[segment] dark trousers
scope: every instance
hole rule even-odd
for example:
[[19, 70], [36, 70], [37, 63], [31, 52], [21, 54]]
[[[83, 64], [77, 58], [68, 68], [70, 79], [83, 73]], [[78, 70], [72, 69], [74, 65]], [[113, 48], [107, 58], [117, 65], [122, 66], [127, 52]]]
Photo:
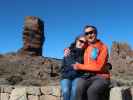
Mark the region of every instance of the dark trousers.
[[106, 80], [99, 76], [93, 76], [89, 78], [81, 78], [77, 81], [76, 100], [102, 100], [102, 96], [105, 91], [108, 87], [110, 82], [108, 81], [110, 80]]

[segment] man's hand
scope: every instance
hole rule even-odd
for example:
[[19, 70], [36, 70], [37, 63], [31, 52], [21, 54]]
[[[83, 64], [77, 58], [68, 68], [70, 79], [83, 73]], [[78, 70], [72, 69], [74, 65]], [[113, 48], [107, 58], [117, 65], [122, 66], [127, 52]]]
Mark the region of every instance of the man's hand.
[[65, 48], [64, 51], [64, 55], [65, 57], [69, 55], [70, 53], [70, 49], [69, 48]]

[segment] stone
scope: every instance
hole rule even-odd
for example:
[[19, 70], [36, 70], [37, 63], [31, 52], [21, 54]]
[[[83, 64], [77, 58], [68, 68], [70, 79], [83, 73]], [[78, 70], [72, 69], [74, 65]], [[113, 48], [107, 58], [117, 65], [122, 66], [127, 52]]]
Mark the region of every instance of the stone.
[[51, 87], [49, 86], [43, 86], [45, 87], [41, 87], [41, 93], [45, 95], [47, 95], [51, 94]]
[[60, 99], [55, 96], [49, 95], [45, 95], [44, 100], [58, 100]]
[[0, 92], [3, 93], [4, 93], [4, 87], [2, 85], [0, 88]]
[[60, 86], [44, 86], [46, 87], [42, 87], [41, 90], [42, 94], [47, 95], [59, 96], [58, 97], [61, 95], [60, 92]]
[[42, 100], [46, 100], [45, 95], [41, 95], [39, 99]]
[[41, 93], [41, 92], [39, 87], [27, 87], [26, 90], [28, 94], [37, 96], [42, 94]]
[[9, 94], [7, 93], [1, 93], [0, 95], [1, 99], [0, 100], [9, 100]]
[[4, 89], [4, 93], [11, 93], [14, 88], [13, 86], [5, 86]]
[[13, 86], [7, 85], [1, 85], [0, 88], [0, 92], [3, 93], [11, 93], [14, 88]]
[[37, 96], [29, 95], [28, 98], [28, 100], [39, 100], [39, 97]]
[[10, 99], [8, 100], [27, 100], [26, 91], [26, 89], [22, 87], [17, 87], [19, 88], [15, 88], [12, 92], [10, 96]]
[[122, 97], [121, 88], [117, 87], [113, 88], [112, 88], [110, 92], [110, 100], [122, 100]]
[[53, 86], [52, 88], [51, 86], [52, 92], [53, 97], [54, 96], [58, 96], [58, 98], [61, 94], [61, 91], [60, 86]]
[[111, 88], [110, 93], [110, 99], [108, 100], [131, 100], [129, 99], [123, 99], [123, 98], [130, 98], [126, 96], [126, 97], [124, 95], [124, 93], [130, 88], [128, 87], [113, 87], [115, 88]]

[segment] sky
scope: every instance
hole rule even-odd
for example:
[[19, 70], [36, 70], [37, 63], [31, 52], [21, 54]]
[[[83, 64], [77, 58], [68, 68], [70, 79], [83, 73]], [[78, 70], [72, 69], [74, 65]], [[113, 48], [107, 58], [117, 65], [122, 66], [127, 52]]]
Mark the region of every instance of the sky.
[[44, 21], [44, 23], [45, 35], [46, 39], [43, 46], [43, 56], [47, 57], [62, 58], [63, 56], [63, 51], [65, 47], [67, 47], [74, 41], [75, 37], [82, 33], [83, 33], [83, 27], [88, 24], [96, 26], [98, 30], [98, 38], [100, 39], [108, 46], [109, 50], [111, 49], [112, 41], [125, 42], [127, 42], [133, 49], [133, 39], [132, 41], [133, 33], [133, 0], [0, 0], [0, 54], [2, 54], [10, 52], [15, 52], [20, 49], [23, 45], [22, 36], [24, 20], [25, 16], [37, 16]]

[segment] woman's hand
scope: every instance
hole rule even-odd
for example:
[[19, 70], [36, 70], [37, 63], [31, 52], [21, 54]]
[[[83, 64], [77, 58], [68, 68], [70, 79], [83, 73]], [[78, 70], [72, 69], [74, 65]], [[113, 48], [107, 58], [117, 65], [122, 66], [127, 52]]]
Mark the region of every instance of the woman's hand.
[[69, 48], [65, 48], [64, 51], [64, 57], [68, 56], [70, 53], [70, 49]]
[[74, 65], [73, 63], [72, 65], [74, 69], [74, 70], [78, 70], [77, 64], [79, 64], [77, 61]]

